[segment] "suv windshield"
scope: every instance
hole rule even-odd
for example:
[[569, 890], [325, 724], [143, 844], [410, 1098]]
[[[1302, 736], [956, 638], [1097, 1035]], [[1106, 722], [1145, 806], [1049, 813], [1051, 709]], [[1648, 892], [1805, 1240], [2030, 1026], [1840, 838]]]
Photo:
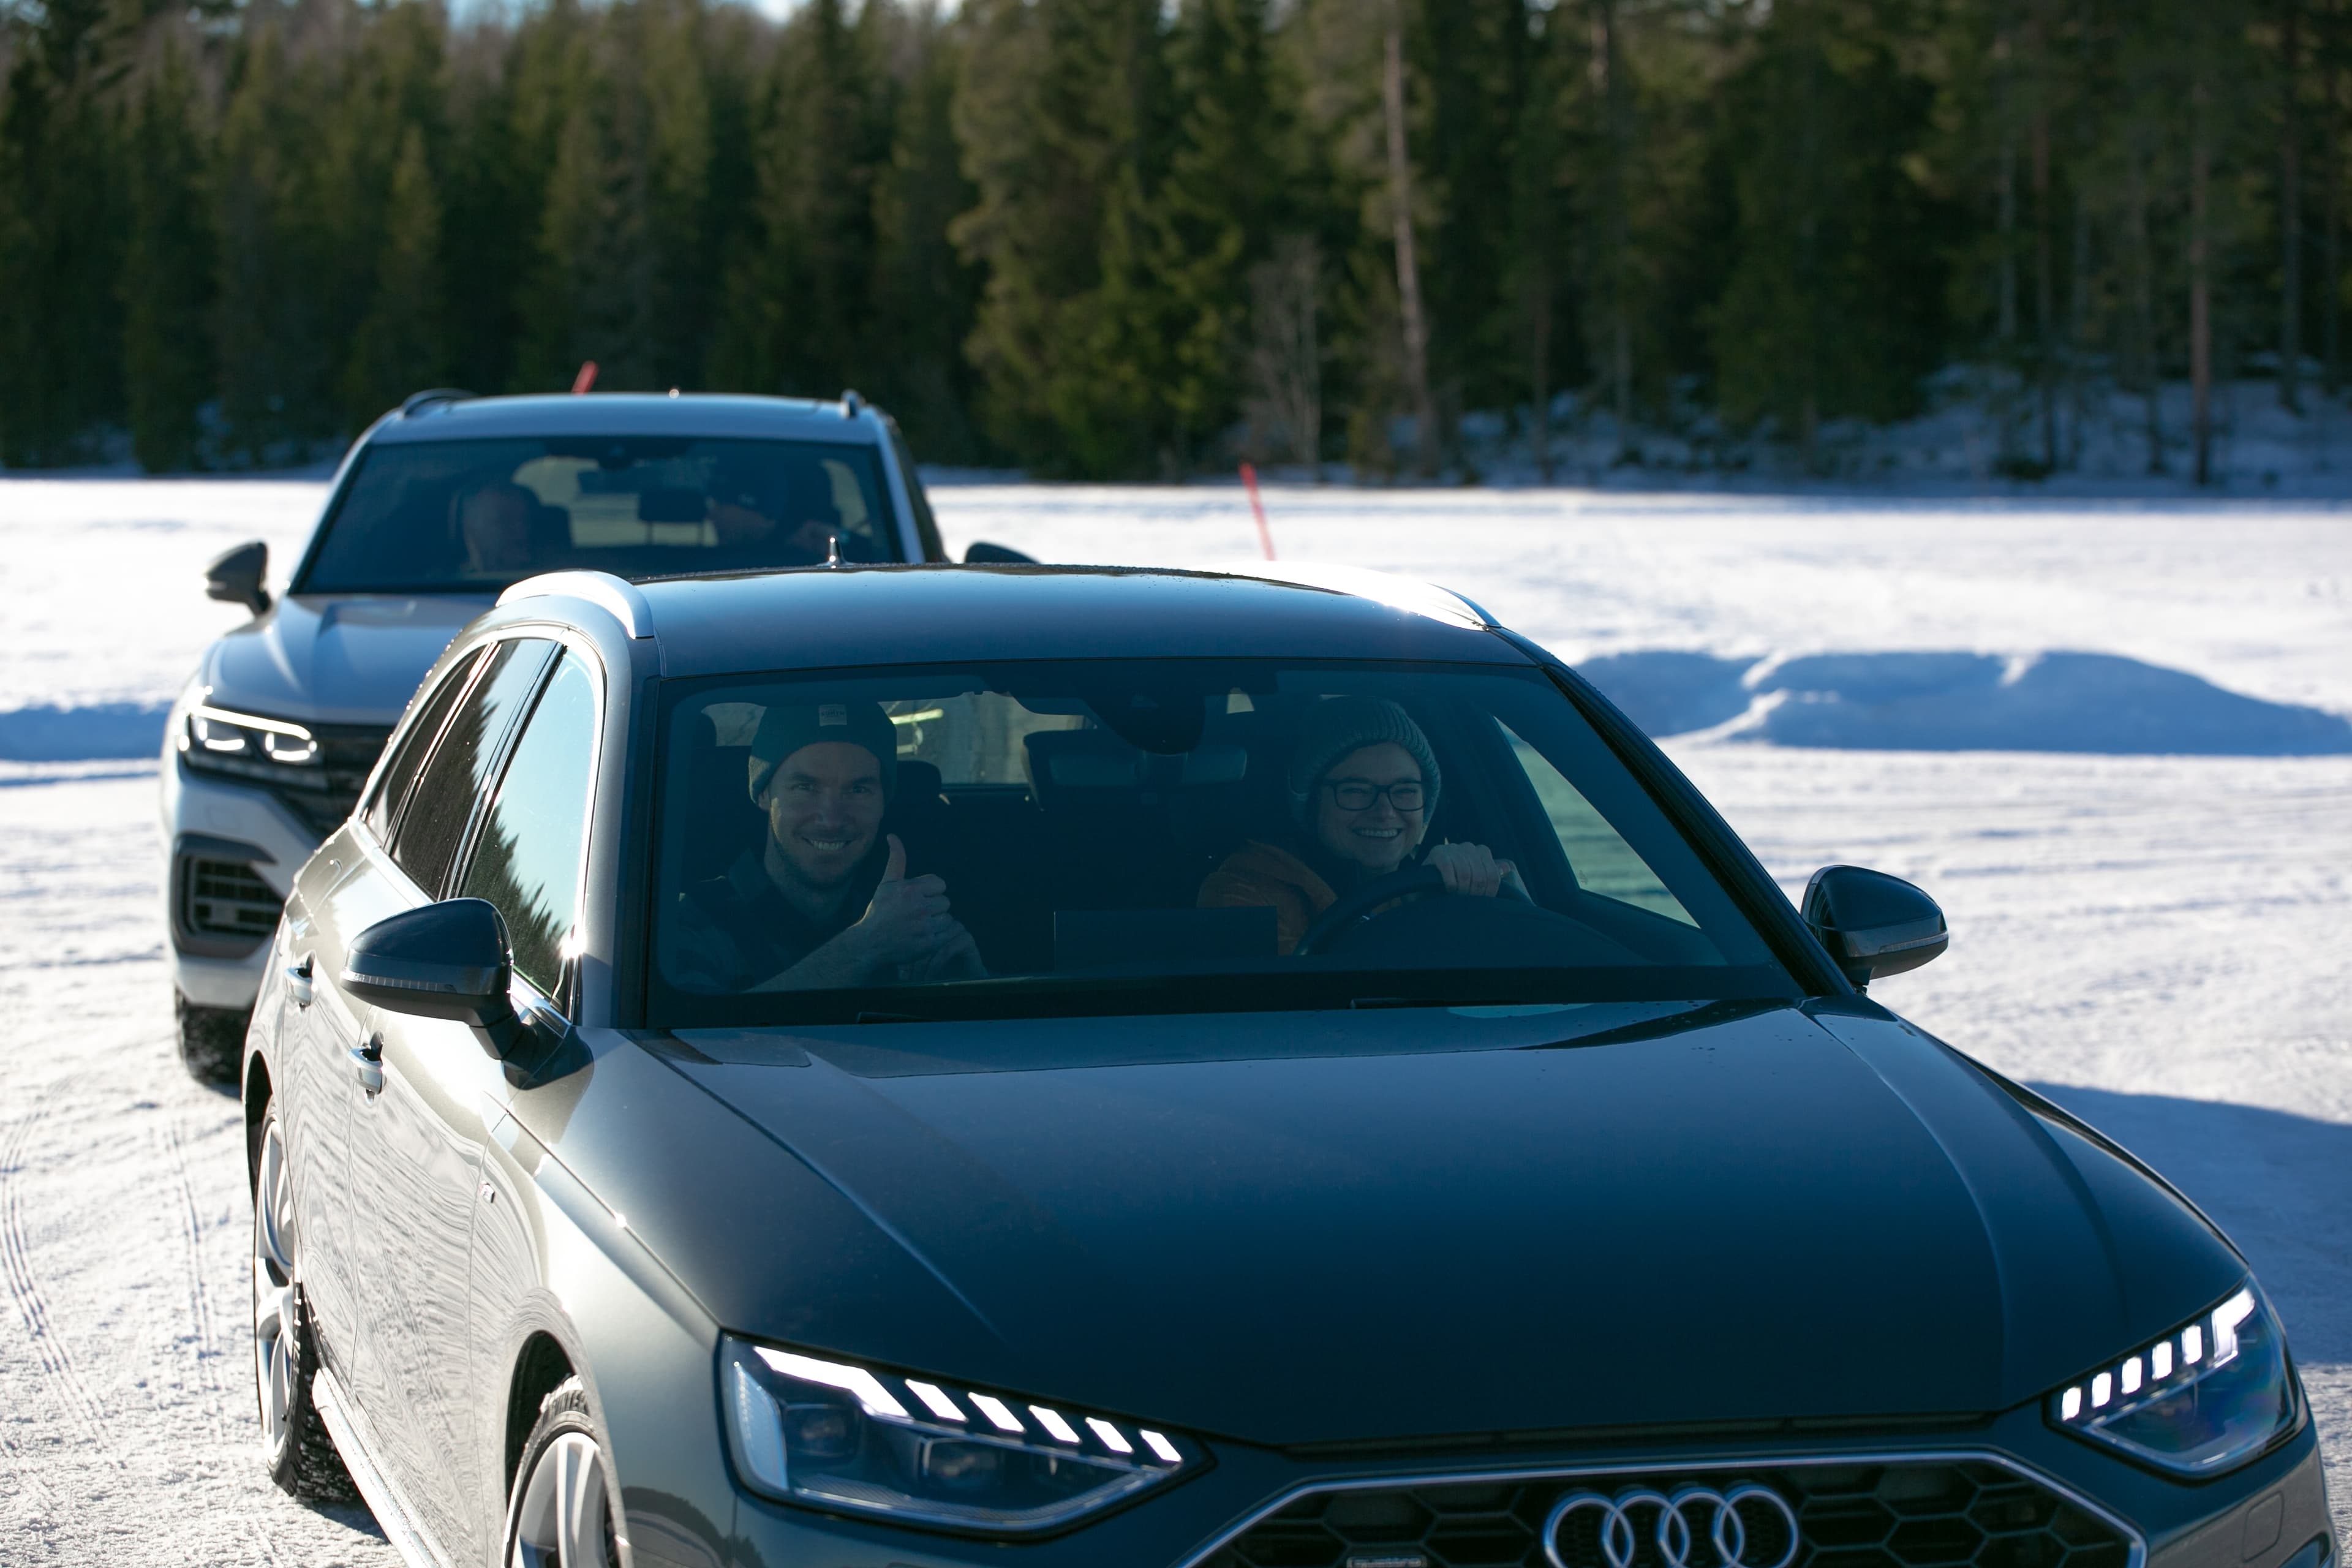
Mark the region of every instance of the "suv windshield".
[[1013, 663], [737, 677], [670, 684], [661, 711], [660, 805], [647, 1022], [668, 1028], [840, 1021], [1431, 1004], [1493, 1005], [1794, 996], [1798, 990], [1746, 917], [1622, 763], [1541, 672], [1479, 666], [1191, 659]]
[[635, 580], [677, 573], [821, 564], [836, 541], [843, 560], [895, 562], [900, 555], [875, 448], [859, 445], [728, 439], [593, 437], [375, 444], [366, 451], [325, 524], [313, 560], [295, 592], [493, 592], [541, 571], [595, 568]]

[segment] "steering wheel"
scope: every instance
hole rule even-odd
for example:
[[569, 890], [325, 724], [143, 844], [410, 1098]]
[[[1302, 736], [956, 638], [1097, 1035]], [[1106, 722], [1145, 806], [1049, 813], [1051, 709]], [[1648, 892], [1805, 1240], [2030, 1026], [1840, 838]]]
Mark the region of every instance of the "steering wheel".
[[[1342, 896], [1312, 922], [1293, 949], [1293, 956], [1310, 956], [1358, 922], [1376, 917], [1370, 912], [1391, 901], [1444, 890], [1444, 877], [1436, 868], [1425, 865], [1402, 868], [1372, 880]], [[1502, 885], [1501, 894], [1526, 900], [1526, 894], [1507, 878]]]

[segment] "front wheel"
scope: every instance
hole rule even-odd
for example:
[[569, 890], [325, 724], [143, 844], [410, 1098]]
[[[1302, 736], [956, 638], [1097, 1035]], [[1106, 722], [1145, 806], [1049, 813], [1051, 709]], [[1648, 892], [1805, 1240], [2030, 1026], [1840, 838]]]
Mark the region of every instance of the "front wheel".
[[349, 1477], [312, 1402], [311, 1384], [319, 1366], [316, 1344], [305, 1315], [298, 1279], [292, 1184], [282, 1129], [273, 1102], [265, 1109], [256, 1163], [252, 1258], [252, 1317], [256, 1384], [267, 1468], [274, 1482], [295, 1497], [311, 1500], [347, 1500], [354, 1494]]
[[195, 1005], [174, 990], [176, 1042], [184, 1067], [197, 1082], [217, 1089], [234, 1089], [239, 1081], [244, 1044], [252, 1016], [250, 1009], [234, 1010]]
[[617, 1568], [619, 1530], [604, 1456], [591, 1418], [584, 1384], [576, 1374], [562, 1381], [543, 1401], [539, 1417], [525, 1442], [508, 1512], [506, 1568]]

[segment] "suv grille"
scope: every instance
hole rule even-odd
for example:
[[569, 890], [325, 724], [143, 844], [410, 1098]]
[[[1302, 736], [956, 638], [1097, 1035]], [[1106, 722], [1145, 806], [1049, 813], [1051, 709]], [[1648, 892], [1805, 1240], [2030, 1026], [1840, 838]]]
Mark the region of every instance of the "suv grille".
[[282, 901], [246, 862], [193, 857], [186, 862], [184, 882], [185, 903], [184, 921], [184, 928], [197, 935], [257, 942], [271, 936], [282, 910]]
[[349, 817], [391, 731], [387, 726], [312, 724], [308, 726], [320, 743], [326, 779], [325, 789], [281, 789], [277, 794], [321, 838], [332, 833]]
[[[1202, 1568], [1549, 1568], [1541, 1532], [1553, 1506], [1573, 1490], [1613, 1498], [1637, 1487], [1666, 1493], [1696, 1484], [1725, 1494], [1742, 1483], [1763, 1482], [1787, 1502], [1798, 1521], [1799, 1542], [1789, 1568], [2127, 1568], [2130, 1545], [2117, 1531], [2037, 1483], [1989, 1462], [1961, 1462], [1739, 1468], [1727, 1470], [1443, 1484], [1309, 1494], [1258, 1522], [1210, 1557]], [[1566, 1568], [1676, 1568], [1657, 1545], [1656, 1510], [1633, 1510], [1633, 1560], [1614, 1565], [1601, 1548], [1598, 1510], [1580, 1511], [1560, 1526], [1559, 1546]], [[1788, 1551], [1785, 1525], [1752, 1529], [1742, 1562], [1771, 1568]], [[1727, 1568], [1696, 1507], [1694, 1538], [1682, 1546], [1686, 1568]]]

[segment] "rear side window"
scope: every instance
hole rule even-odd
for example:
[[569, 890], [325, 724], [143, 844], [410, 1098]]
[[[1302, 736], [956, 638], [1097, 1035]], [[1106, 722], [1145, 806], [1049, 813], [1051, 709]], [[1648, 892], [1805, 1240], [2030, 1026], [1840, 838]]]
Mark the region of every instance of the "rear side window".
[[453, 707], [482, 663], [478, 654], [454, 668], [430, 695], [416, 724], [411, 729], [387, 767], [385, 777], [365, 816], [380, 844], [390, 844], [405, 801]]
[[392, 848], [393, 858], [428, 895], [437, 895], [447, 877], [477, 802], [488, 793], [500, 742], [536, 684], [554, 645], [542, 639], [520, 639], [500, 644], [491, 654], [488, 667], [457, 705], [437, 747], [419, 775], [400, 819]]
[[583, 656], [568, 650], [529, 719], [490, 806], [459, 889], [461, 896], [485, 899], [499, 909], [508, 927], [514, 970], [548, 995], [556, 996], [578, 910], [579, 879], [598, 725], [596, 681]]

